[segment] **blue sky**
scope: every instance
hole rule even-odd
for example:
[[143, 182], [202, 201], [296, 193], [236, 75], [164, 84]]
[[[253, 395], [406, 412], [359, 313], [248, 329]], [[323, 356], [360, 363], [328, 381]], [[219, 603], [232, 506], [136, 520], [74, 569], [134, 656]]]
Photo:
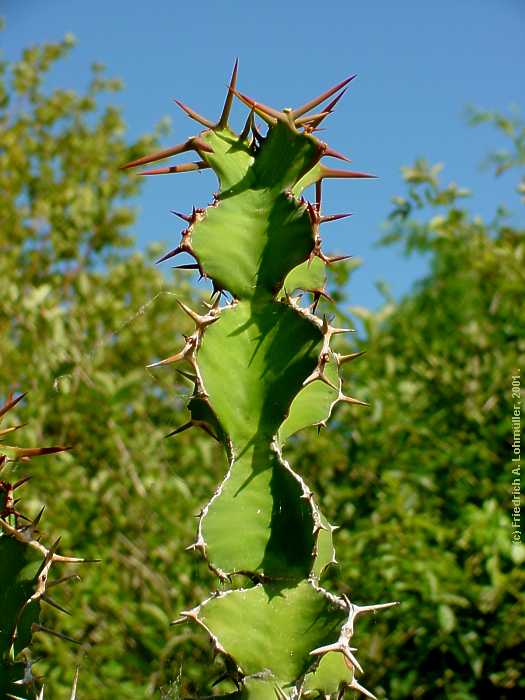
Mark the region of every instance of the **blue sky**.
[[[477, 167], [488, 150], [503, 146], [501, 138], [488, 127], [468, 128], [462, 115], [467, 104], [504, 110], [514, 103], [524, 111], [525, 0], [442, 0], [438, 3], [415, 0], [337, 0], [267, 1], [157, 0], [150, 3], [121, 0], [4, 0], [0, 9], [8, 24], [1, 41], [8, 58], [15, 58], [27, 44], [61, 39], [67, 31], [76, 35], [78, 43], [69, 59], [55, 69], [52, 80], [57, 85], [81, 89], [89, 77], [89, 65], [95, 60], [106, 64], [110, 75], [124, 78], [125, 91], [111, 100], [121, 105], [131, 138], [148, 130], [164, 115], [172, 117], [172, 130], [166, 146], [182, 141], [196, 130], [172, 101], [175, 96], [211, 118], [218, 114], [235, 56], [240, 58], [239, 88], [259, 100], [280, 107], [297, 105], [354, 72], [358, 74], [323, 134], [333, 147], [350, 155], [353, 168], [378, 174], [378, 181], [333, 181], [324, 190], [325, 212], [353, 211], [353, 218], [324, 226], [327, 251], [347, 252], [363, 259], [363, 265], [353, 277], [348, 296], [352, 304], [375, 307], [381, 302], [373, 283], [383, 278], [399, 298], [425, 270], [425, 260], [403, 258], [397, 249], [375, 247], [393, 195], [402, 193], [400, 167], [418, 156], [445, 163], [444, 178], [472, 188], [476, 194], [470, 205], [473, 211], [489, 218], [500, 201], [518, 211], [512, 176], [495, 179]], [[140, 249], [153, 240], [176, 241], [181, 228], [168, 209], [188, 210], [192, 204], [205, 205], [216, 185], [212, 175], [208, 172], [148, 178], [139, 200], [140, 216], [135, 232]]]

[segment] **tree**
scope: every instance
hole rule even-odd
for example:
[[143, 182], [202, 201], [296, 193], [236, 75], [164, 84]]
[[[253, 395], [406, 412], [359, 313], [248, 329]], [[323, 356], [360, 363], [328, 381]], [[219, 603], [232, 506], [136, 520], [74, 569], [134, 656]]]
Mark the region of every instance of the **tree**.
[[[123, 119], [115, 107], [98, 108], [101, 95], [120, 89], [120, 82], [106, 78], [101, 66], [94, 66], [91, 84], [84, 95], [67, 89], [46, 90], [46, 76], [56, 61], [64, 59], [74, 43], [70, 36], [61, 43], [30, 47], [17, 62], [2, 64], [0, 88], [0, 320], [2, 351], [0, 359], [1, 393], [18, 390], [30, 391], [30, 400], [17, 414], [28, 424], [24, 440], [72, 445], [69, 453], [31, 465], [34, 487], [26, 487], [25, 510], [35, 514], [47, 502], [46, 534], [64, 533], [61, 548], [103, 561], [82, 571], [83, 582], [72, 586], [59, 601], [71, 610], [71, 618], [56, 620], [51, 610], [47, 624], [79, 640], [80, 648], [40, 635], [38, 667], [50, 688], [67, 690], [77, 662], [82, 666], [81, 683], [83, 697], [144, 698], [176, 673], [171, 662], [177, 646], [186, 644], [194, 655], [208, 651], [204, 639], [189, 646], [187, 635], [169, 635], [168, 621], [189, 602], [191, 584], [198, 589], [202, 581], [193, 581], [193, 562], [183, 550], [193, 539], [191, 514], [219, 476], [206, 473], [187, 478], [197, 454], [213, 467], [214, 446], [185, 435], [177, 442], [164, 440], [164, 435], [176, 425], [183, 402], [176, 394], [187, 390], [167, 372], [146, 373], [145, 365], [172, 352], [176, 331], [189, 330], [162, 273], [151, 264], [162, 248], [154, 245], [146, 256], [134, 251], [130, 232], [136, 216], [130, 202], [139, 189], [139, 180], [119, 171], [118, 166], [154, 147], [165, 125], [128, 146]], [[181, 279], [176, 286], [194, 294]]]

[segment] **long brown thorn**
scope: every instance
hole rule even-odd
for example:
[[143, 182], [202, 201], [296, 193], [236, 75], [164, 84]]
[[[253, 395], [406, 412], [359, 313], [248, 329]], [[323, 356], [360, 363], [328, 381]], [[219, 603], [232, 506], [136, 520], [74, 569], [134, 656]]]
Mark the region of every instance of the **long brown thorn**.
[[206, 169], [211, 167], [206, 161], [198, 161], [196, 162], [186, 163], [174, 166], [139, 172], [137, 174], [141, 176], [148, 175], [170, 174], [173, 173], [188, 172], [197, 170]]
[[345, 86], [357, 76], [353, 75], [331, 88], [317, 97], [309, 101], [300, 107], [297, 108], [292, 111], [292, 116], [296, 119], [312, 109], [319, 105], [338, 91]]
[[211, 121], [196, 112], [188, 106], [180, 101], [175, 99], [176, 104], [191, 118], [199, 123], [204, 126], [211, 129], [215, 126]]
[[235, 62], [224, 105], [220, 118], [217, 124], [217, 128], [225, 128], [228, 124], [228, 120], [231, 110], [233, 99], [234, 91], [236, 87], [238, 70], [238, 57]]

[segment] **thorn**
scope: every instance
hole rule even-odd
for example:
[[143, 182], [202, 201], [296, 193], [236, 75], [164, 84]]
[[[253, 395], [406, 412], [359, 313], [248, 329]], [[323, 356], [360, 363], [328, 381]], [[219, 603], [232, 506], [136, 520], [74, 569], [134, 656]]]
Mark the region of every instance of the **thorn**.
[[355, 611], [355, 616], [363, 613], [370, 612], [374, 612], [377, 610], [384, 609], [396, 606], [401, 603], [398, 601], [388, 602], [388, 603], [372, 605], [361, 606], [355, 605], [353, 607]]
[[319, 222], [321, 223], [325, 223], [338, 220], [352, 216], [352, 214], [350, 213], [340, 213], [342, 214], [338, 214], [323, 216], [321, 216]]
[[322, 261], [329, 265], [334, 263], [351, 259], [353, 257], [350, 255], [326, 256], [324, 253], [320, 252], [319, 255]]
[[226, 672], [222, 674], [212, 683], [212, 687], [216, 687], [221, 682], [230, 678], [230, 674]]
[[341, 395], [338, 400], [347, 403], [354, 405], [360, 405], [369, 407], [371, 405], [370, 404], [348, 396], [342, 395]]
[[40, 566], [37, 572], [37, 577], [43, 571], [49, 562], [53, 560], [56, 551], [61, 541], [61, 537], [58, 537], [49, 549], [47, 554], [43, 562]]
[[[29, 518], [28, 518], [24, 515], [16, 510], [14, 510], [12, 514], [25, 521], [31, 522]], [[15, 501], [14, 505], [15, 505], [22, 499], [19, 499]], [[22, 528], [20, 529], [25, 529], [30, 526], [25, 526], [27, 527]]]
[[[203, 328], [219, 320], [219, 316], [215, 315], [211, 313], [205, 316], [200, 315], [181, 301], [177, 299], [177, 303], [182, 310], [191, 318], [198, 328]], [[220, 294], [223, 290], [217, 290], [213, 293], [218, 293]], [[217, 308], [216, 306], [211, 308]]]
[[25, 427], [26, 424], [22, 424], [14, 426], [13, 426], [3, 429], [0, 430], [0, 438], [1, 438], [5, 435], [9, 434], [18, 430], [24, 427]]
[[311, 115], [304, 116], [296, 119], [294, 122], [295, 126], [297, 127], [310, 125], [310, 122], [320, 121], [331, 113], [328, 111], [325, 111]]
[[202, 323], [202, 316], [201, 316], [188, 306], [178, 299], [176, 299], [177, 304], [182, 310], [187, 315], [198, 325]]
[[275, 687], [274, 685], [274, 691], [276, 698], [276, 700], [289, 700], [288, 696], [286, 694], [280, 686], [276, 685]]
[[320, 179], [331, 178], [365, 178], [374, 179], [378, 177], [375, 175], [362, 172], [341, 170], [339, 169], [327, 168], [321, 165], [321, 174]]
[[316, 225], [321, 222], [320, 221], [319, 213], [317, 208], [312, 203], [308, 201], [306, 204], [307, 210], [309, 214], [312, 224]]
[[15, 490], [29, 481], [32, 478], [29, 474], [28, 476], [24, 477], [15, 483], [12, 487], [13, 491]]
[[166, 260], [179, 254], [182, 252], [188, 252], [188, 250], [180, 245], [174, 249], [170, 251], [162, 257], [157, 260], [155, 264], [159, 264], [162, 262], [166, 261]]
[[220, 438], [214, 433], [208, 425], [208, 424], [202, 421], [200, 421], [196, 424], [209, 435], [218, 442], [220, 442]]
[[319, 212], [320, 212], [321, 207], [322, 195], [322, 178], [320, 178], [315, 184], [315, 205], [318, 213]]
[[374, 695], [360, 684], [354, 677], [349, 685], [351, 688], [359, 691], [372, 700], [377, 700], [376, 696]]
[[254, 109], [252, 108], [249, 113], [249, 114], [239, 138], [243, 141], [248, 139], [249, 133], [253, 129], [254, 123]]
[[56, 637], [73, 643], [79, 645], [82, 643], [68, 636], [41, 625], [37, 623], [33, 623], [31, 626], [32, 631], [36, 633], [37, 632], [41, 632], [49, 634]]
[[332, 388], [336, 391], [338, 391], [338, 387], [334, 386], [330, 381], [324, 374], [323, 371], [318, 368], [316, 368], [304, 381], [302, 386], [305, 386], [317, 380], [319, 380], [323, 382]]
[[177, 266], [173, 266], [172, 269], [196, 270], [200, 270], [199, 264], [195, 263], [191, 263], [189, 264], [182, 264]]
[[363, 673], [363, 670], [360, 664], [354, 655], [345, 644], [342, 648], [342, 652], [346, 659], [351, 663], [353, 667], [361, 673]]
[[195, 162], [186, 163], [174, 166], [139, 172], [137, 175], [142, 176], [152, 175], [169, 174], [184, 172], [188, 172], [198, 170], [207, 169], [211, 167], [206, 161], [197, 161]]
[[79, 669], [77, 666], [74, 677], [73, 682], [70, 698], [70, 700], [76, 700], [76, 695], [78, 682], [79, 674]]
[[228, 125], [228, 119], [230, 114], [233, 98], [234, 92], [236, 88], [238, 69], [238, 57], [235, 61], [234, 66], [229, 85], [228, 90], [223, 109], [221, 116], [217, 124], [217, 128], [226, 128]]
[[185, 152], [193, 150], [208, 152], [213, 152], [213, 148], [200, 137], [191, 137], [185, 142], [166, 149], [161, 150], [134, 160], [120, 167], [121, 170], [125, 170], [136, 166], [143, 165], [170, 157]]
[[322, 646], [310, 651], [310, 655], [322, 655], [329, 652], [333, 651], [338, 652], [342, 652], [341, 647], [339, 642], [331, 644]]
[[255, 122], [255, 119], [253, 119], [252, 126], [252, 132], [254, 136], [255, 140], [256, 139], [260, 145], [265, 142], [265, 137], [260, 133]]
[[43, 597], [42, 595], [42, 600], [51, 606], [60, 611], [70, 616], [71, 616], [71, 614], [68, 610], [61, 606], [57, 603], [50, 597], [46, 595], [44, 595]]
[[99, 563], [103, 560], [99, 558], [89, 559], [73, 557], [60, 556], [56, 555], [54, 558], [54, 561], [65, 563], [76, 563], [80, 564], [89, 563]]
[[197, 376], [188, 372], [179, 369], [175, 369], [177, 373], [183, 376], [187, 379], [193, 382], [197, 381]]
[[188, 622], [186, 617], [180, 617], [170, 622], [170, 625], [173, 626]]
[[193, 421], [190, 421], [177, 428], [165, 436], [165, 438], [168, 438], [179, 433], [183, 432], [188, 429], [194, 426], [194, 425]]
[[47, 589], [60, 585], [71, 580], [81, 581], [81, 577], [77, 574], [71, 574], [49, 582], [49, 580], [47, 584]]
[[210, 296], [210, 302], [213, 301], [213, 297], [217, 295], [217, 297], [214, 302], [211, 308], [218, 308], [218, 304], [221, 296], [224, 292], [223, 287], [219, 286], [215, 280], [212, 280], [212, 292]]
[[30, 458], [36, 456], [58, 453], [64, 451], [70, 450], [73, 448], [70, 446], [51, 446], [53, 447], [29, 448], [15, 448], [15, 453], [17, 458]]
[[191, 118], [209, 129], [213, 129], [215, 125], [209, 120], [202, 116], [180, 101], [175, 99], [176, 104]]
[[58, 537], [50, 548], [47, 552], [44, 559], [41, 564], [36, 573], [36, 578], [40, 577], [40, 576], [45, 570], [46, 574], [46, 579], [49, 568], [49, 564], [54, 561], [53, 560], [57, 549], [60, 543], [61, 537]]
[[[331, 114], [339, 101], [346, 92], [348, 88], [344, 88], [325, 108], [325, 112]], [[318, 128], [320, 123], [323, 121], [324, 117], [318, 119], [307, 127], [307, 131], [311, 133], [315, 131], [323, 131], [324, 129]]]
[[45, 505], [44, 505], [39, 512], [31, 524], [32, 529], [35, 529], [38, 525], [45, 510]]
[[329, 89], [320, 95], [307, 102], [301, 106], [291, 111], [294, 119], [301, 116], [315, 107], [319, 105], [353, 80], [357, 75], [352, 75], [335, 86]]
[[9, 397], [1, 408], [0, 406], [0, 419], [4, 415], [23, 399], [27, 394], [27, 392], [24, 392], [15, 399]]
[[346, 355], [336, 354], [336, 359], [339, 365], [347, 363], [345, 362], [350, 362], [360, 357], [366, 353], [366, 351], [361, 351], [357, 352], [354, 352]]
[[191, 138], [191, 142], [192, 142], [194, 150], [201, 151], [207, 153], [215, 153], [213, 147], [209, 144], [200, 136], [196, 136]]
[[190, 224], [193, 222], [192, 216], [181, 213], [174, 210], [170, 210], [172, 214], [176, 215], [176, 216]]
[[332, 303], [335, 303], [334, 299], [323, 289], [314, 289], [313, 292], [316, 296], [324, 298]]
[[347, 162], [351, 162], [349, 158], [348, 158], [343, 154], [331, 148], [327, 148], [324, 152], [323, 154], [324, 156], [333, 157]]
[[278, 120], [283, 120], [283, 115], [276, 110], [263, 104], [258, 102], [234, 89], [232, 91], [243, 103], [249, 107], [270, 126], [275, 125]]
[[154, 368], [165, 365], [180, 361], [180, 360], [184, 359], [186, 354], [184, 350], [183, 350], [178, 353], [174, 355], [157, 362], [147, 365], [146, 368]]
[[348, 88], [346, 86], [325, 108], [325, 111], [332, 112], [335, 107], [339, 101], [346, 92]]

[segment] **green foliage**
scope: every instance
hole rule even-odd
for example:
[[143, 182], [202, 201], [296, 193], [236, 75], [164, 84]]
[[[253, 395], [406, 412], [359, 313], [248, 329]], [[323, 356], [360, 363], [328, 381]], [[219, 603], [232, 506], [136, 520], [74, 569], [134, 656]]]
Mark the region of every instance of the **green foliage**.
[[[489, 124], [493, 126], [505, 136], [511, 140], [511, 149], [501, 149], [490, 153], [485, 162], [485, 166], [493, 168], [497, 177], [513, 168], [525, 166], [525, 122], [519, 111], [515, 108], [507, 115], [497, 112], [479, 110], [471, 107], [467, 112], [471, 125]], [[521, 200], [525, 204], [525, 175], [523, 175], [516, 189], [521, 196]]]
[[[72, 671], [81, 665], [83, 697], [145, 698], [173, 677], [173, 655], [181, 648], [198, 657], [208, 652], [205, 642], [185, 633], [168, 640], [166, 631], [171, 614], [188, 604], [189, 589], [205, 594], [205, 576], [196, 577], [183, 547], [194, 536], [191, 517], [212, 486], [214, 464], [221, 464], [213, 446], [181, 436], [180, 442], [163, 440], [182, 412], [183, 400], [173, 396], [174, 378], [154, 378], [142, 369], [158, 353], [171, 348], [174, 326], [188, 328], [182, 314], [173, 316], [173, 297], [161, 272], [152, 269], [150, 257], [160, 252], [153, 247], [146, 258], [130, 249], [129, 227], [136, 218], [129, 199], [139, 190], [139, 182], [119, 171], [117, 165], [154, 146], [161, 130], [128, 146], [122, 117], [114, 107], [97, 107], [106, 90], [116, 86], [97, 69], [87, 93], [46, 89], [46, 72], [59, 57], [64, 60], [70, 42], [27, 49], [20, 61], [3, 66], [0, 164], [0, 325], [2, 340], [0, 371], [5, 390], [28, 390], [31, 400], [24, 410], [24, 442], [31, 444], [51, 442], [73, 446], [71, 451], [50, 460], [43, 456], [31, 463], [31, 473], [37, 488], [25, 495], [25, 514], [32, 518], [46, 504], [46, 532], [51, 542], [62, 535], [61, 548], [104, 562], [82, 570], [83, 582], [56, 592], [56, 600], [73, 614], [61, 620], [59, 630], [81, 642], [80, 646], [38, 635], [33, 650], [36, 674], [44, 676], [54, 698], [69, 697]], [[211, 472], [187, 477], [196, 461], [209, 462]], [[47, 608], [41, 612], [43, 625], [56, 628], [53, 609]], [[181, 296], [192, 297], [190, 288], [176, 277]], [[13, 482], [25, 474], [14, 464]], [[10, 440], [17, 445], [17, 431]]]
[[[154, 146], [152, 136], [128, 147], [121, 116], [98, 110], [102, 73], [88, 96], [65, 89], [46, 93], [43, 56], [68, 49], [30, 49], [18, 73], [33, 74], [33, 87], [17, 92], [12, 81], [14, 65], [2, 64], [0, 128], [14, 130], [0, 148], [0, 254], [0, 325], [2, 336], [0, 371], [5, 387], [29, 389], [31, 400], [16, 417], [26, 423], [24, 442], [73, 444], [72, 452], [30, 462], [35, 488], [24, 493], [25, 513], [33, 519], [43, 503], [48, 505], [45, 530], [50, 542], [62, 534], [62, 549], [103, 560], [82, 570], [82, 583], [57, 589], [52, 596], [73, 614], [56, 622], [52, 608], [42, 606], [41, 622], [80, 640], [80, 647], [39, 634], [32, 642], [36, 673], [43, 674], [52, 698], [69, 698], [72, 670], [81, 663], [81, 698], [143, 700], [164, 685], [166, 698], [194, 694], [203, 688], [203, 664], [212, 662], [205, 632], [168, 630], [169, 618], [206, 596], [214, 579], [182, 549], [193, 540], [195, 516], [224, 470], [223, 450], [207, 436], [186, 430], [173, 441], [162, 437], [184, 420], [185, 380], [160, 372], [144, 374], [143, 365], [172, 351], [174, 330], [190, 333], [192, 324], [174, 306], [170, 290], [176, 287], [178, 299], [196, 295], [182, 285], [182, 271], [169, 285], [144, 257], [129, 250], [134, 213], [129, 204], [140, 183], [115, 167]], [[441, 186], [434, 170], [434, 185], [413, 165], [421, 184], [409, 183], [408, 192], [396, 200], [389, 235], [427, 254], [432, 266], [426, 279], [397, 306], [391, 299], [379, 313], [357, 310], [367, 326], [354, 347], [338, 346], [341, 354], [367, 347], [367, 355], [351, 366], [357, 395], [371, 402], [371, 411], [346, 406], [337, 410], [330, 431], [312, 429], [286, 441], [285, 455], [320, 494], [327, 516], [342, 526], [335, 536], [341, 566], [327, 582], [338, 593], [378, 600], [392, 595], [404, 601], [399, 613], [364, 619], [355, 636], [369, 685], [379, 697], [404, 700], [408, 697], [464, 699], [522, 697], [524, 671], [519, 648], [524, 632], [522, 549], [510, 549], [509, 489], [505, 468], [509, 452], [509, 371], [523, 362], [523, 326], [519, 314], [523, 285], [523, 232], [499, 211], [488, 224], [471, 216], [457, 186]], [[306, 400], [281, 427], [287, 436], [327, 415], [332, 389], [316, 381], [302, 391], [320, 390], [318, 414]], [[304, 687], [336, 692], [334, 677], [350, 672], [341, 656], [326, 655]], [[330, 296], [342, 301], [346, 266], [332, 265], [328, 271]], [[289, 294], [308, 284], [303, 276], [284, 285]], [[250, 681], [248, 694], [266, 694], [265, 682]], [[64, 116], [46, 125], [39, 120], [50, 108]], [[50, 154], [62, 164], [49, 177]], [[13, 482], [26, 474], [13, 464]], [[16, 431], [8, 440], [18, 445]]]
[[[343, 394], [339, 371], [347, 359], [331, 349], [333, 337], [347, 331], [330, 324], [326, 317], [315, 313], [324, 288], [324, 268], [333, 261], [321, 250], [321, 182], [331, 177], [368, 177], [360, 173], [332, 170], [320, 164], [322, 156], [335, 155], [311, 133], [325, 115], [303, 116], [335, 94], [336, 103], [349, 79], [297, 110], [278, 111], [256, 104], [236, 91], [236, 65], [221, 118], [216, 125], [185, 108], [192, 117], [209, 128], [181, 145], [134, 160], [127, 167], [154, 162], [190, 149], [197, 151], [202, 161], [154, 170], [145, 174], [171, 173], [212, 167], [221, 183], [211, 208], [193, 211], [179, 245], [162, 259], [186, 252], [193, 256], [200, 274], [212, 280], [217, 300], [203, 315], [178, 302], [196, 326], [182, 350], [155, 365], [183, 362], [190, 366], [193, 391], [189, 406], [192, 419], [176, 432], [196, 425], [222, 442], [228, 462], [225, 478], [201, 513], [195, 545], [226, 588], [183, 615], [179, 622], [194, 621], [206, 630], [216, 653], [224, 656], [226, 672], [215, 683], [236, 684], [238, 696], [300, 697], [309, 674], [315, 671], [322, 657], [343, 656], [347, 665], [332, 683], [334, 695], [351, 687], [373, 697], [358, 683], [356, 672], [363, 672], [350, 647], [355, 619], [362, 613], [390, 605], [355, 607], [347, 597], [335, 597], [320, 586], [320, 577], [333, 560], [332, 527], [321, 514], [309, 488], [281, 456], [285, 437], [304, 426], [305, 418], [315, 416], [314, 425], [324, 421], [338, 402], [362, 403]], [[227, 123], [234, 93], [252, 108], [241, 136], [232, 133]], [[307, 202], [302, 195], [305, 186], [316, 183], [316, 202]], [[254, 111], [270, 125], [264, 137], [254, 125]], [[331, 401], [318, 403], [319, 394], [310, 387], [329, 387]], [[308, 695], [326, 697], [330, 692], [311, 684]], [[232, 299], [221, 306], [221, 297], [228, 292]], [[288, 292], [301, 286], [296, 297]]]

